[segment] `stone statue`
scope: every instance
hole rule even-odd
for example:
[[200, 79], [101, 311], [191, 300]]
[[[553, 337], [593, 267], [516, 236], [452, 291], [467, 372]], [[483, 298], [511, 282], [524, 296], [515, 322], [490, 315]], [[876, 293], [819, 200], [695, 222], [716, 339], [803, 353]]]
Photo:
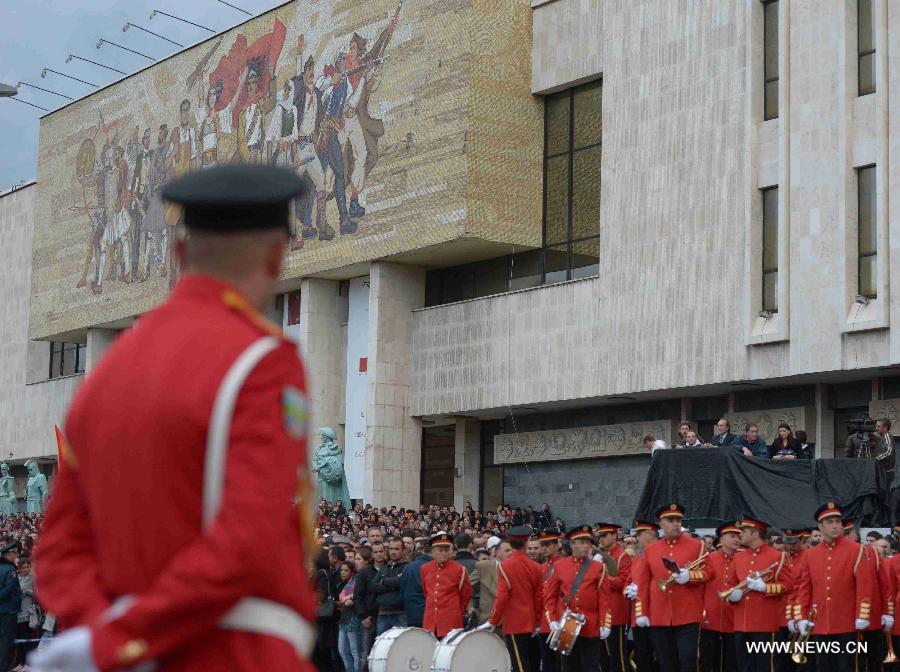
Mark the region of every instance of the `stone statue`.
[[312, 469], [318, 476], [318, 484], [319, 498], [334, 503], [341, 500], [345, 507], [349, 508], [350, 499], [345, 476], [343, 454], [334, 430], [326, 427], [320, 429], [321, 440], [314, 457]]
[[48, 495], [48, 482], [46, 477], [40, 471], [36, 462], [32, 460], [28, 460], [25, 464], [28, 471], [28, 479], [26, 487], [26, 512], [39, 514], [43, 513]]
[[15, 478], [9, 474], [9, 466], [5, 462], [0, 465], [0, 515], [11, 515], [17, 513], [17, 508], [15, 486]]

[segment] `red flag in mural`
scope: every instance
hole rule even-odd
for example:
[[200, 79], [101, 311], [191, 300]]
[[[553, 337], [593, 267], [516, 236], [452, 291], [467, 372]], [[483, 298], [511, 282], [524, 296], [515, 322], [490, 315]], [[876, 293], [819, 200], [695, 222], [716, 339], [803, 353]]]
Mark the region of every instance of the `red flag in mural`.
[[[219, 80], [222, 84], [222, 91], [216, 109], [220, 110], [225, 108], [237, 94], [237, 101], [233, 108], [233, 122], [236, 126], [242, 109], [269, 94], [269, 73], [274, 69], [285, 40], [286, 28], [280, 20], [275, 19], [272, 32], [260, 37], [249, 46], [246, 36], [242, 34], [237, 37], [226, 55], [221, 58], [217, 66], [209, 76], [209, 84], [213, 88]], [[257, 71], [259, 78], [259, 85], [256, 95], [249, 100], [245, 89], [237, 91], [241, 75], [246, 66]]]

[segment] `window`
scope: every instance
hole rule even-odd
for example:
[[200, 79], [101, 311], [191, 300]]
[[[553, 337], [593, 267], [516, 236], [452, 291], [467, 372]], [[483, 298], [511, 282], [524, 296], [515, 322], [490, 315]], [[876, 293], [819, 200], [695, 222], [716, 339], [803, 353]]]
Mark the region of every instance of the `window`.
[[[547, 97], [545, 104], [544, 203], [543, 249], [537, 273], [542, 283], [552, 283], [596, 274], [599, 268], [600, 180], [602, 125], [602, 81], [597, 81]], [[526, 277], [535, 277], [531, 271]]]
[[873, 0], [857, 0], [858, 54], [858, 95], [862, 96], [876, 92], [875, 77], [875, 33], [873, 5]]
[[858, 187], [858, 294], [870, 299], [877, 299], [877, 227], [876, 194], [876, 166], [868, 166], [857, 169]]
[[50, 342], [50, 364], [49, 377], [50, 379], [82, 373], [84, 373], [85, 368], [86, 350], [86, 345], [75, 343]]
[[779, 6], [778, 0], [770, 0], [764, 3], [764, 28], [763, 32], [764, 44], [764, 119], [769, 120], [779, 117], [779, 96], [778, 92], [779, 78], [779, 22], [778, 18]]
[[774, 313], [778, 311], [778, 297], [777, 293], [778, 273], [778, 187], [773, 187], [762, 190], [763, 205], [762, 210], [762, 310]]

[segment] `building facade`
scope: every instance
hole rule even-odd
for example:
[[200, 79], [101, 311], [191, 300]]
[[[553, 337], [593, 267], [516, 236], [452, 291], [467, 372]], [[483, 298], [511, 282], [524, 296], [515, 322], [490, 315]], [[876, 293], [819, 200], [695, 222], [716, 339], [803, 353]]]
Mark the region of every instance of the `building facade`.
[[[689, 2], [600, 0], [408, 3], [372, 0], [361, 3], [289, 3], [43, 118], [35, 208], [28, 330], [19, 347], [31, 341], [83, 344], [87, 371], [116, 333], [163, 297], [177, 269], [166, 266], [165, 238], [178, 235], [178, 215], [154, 200], [155, 179], [227, 160], [284, 162], [307, 175], [335, 235], [317, 223], [317, 203], [298, 204], [295, 226], [302, 248], [291, 251], [280, 296], [272, 311], [303, 349], [309, 371], [314, 426], [332, 426], [343, 440], [351, 496], [378, 504], [537, 505], [546, 500], [570, 524], [592, 513], [629, 521], [650, 459], [640, 439], [649, 432], [670, 442], [680, 420], [690, 420], [707, 439], [717, 418], [728, 417], [735, 432], [756, 421], [770, 443], [780, 421], [806, 431], [819, 457], [840, 456], [848, 419], [864, 412], [894, 417], [900, 404], [900, 281], [891, 275], [900, 237], [900, 69], [889, 35], [900, 34], [900, 9], [887, 0]], [[311, 100], [323, 108], [316, 123], [302, 123]], [[0, 450], [24, 432], [7, 427]], [[306, 128], [317, 153], [301, 150]], [[50, 443], [27, 451], [52, 457]], [[348, 102], [330, 109], [341, 86]], [[65, 398], [64, 378], [50, 383]]]

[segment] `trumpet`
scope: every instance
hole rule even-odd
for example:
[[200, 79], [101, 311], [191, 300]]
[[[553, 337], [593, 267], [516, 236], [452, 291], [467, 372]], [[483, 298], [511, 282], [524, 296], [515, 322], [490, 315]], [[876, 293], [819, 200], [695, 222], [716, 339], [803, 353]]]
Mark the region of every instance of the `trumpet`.
[[817, 606], [813, 605], [807, 620], [810, 622], [810, 627], [805, 635], [798, 633], [792, 644], [791, 648], [794, 649], [791, 655], [791, 660], [797, 665], [805, 665], [807, 662], [807, 657], [805, 653], [805, 646], [810, 639], [817, 614]]
[[[747, 592], [748, 583], [751, 576], [748, 576], [747, 578], [731, 588], [719, 592], [718, 594], [720, 599], [727, 599], [734, 590], [739, 590], [743, 593]], [[759, 572], [755, 572], [752, 576], [754, 578], [759, 578], [767, 581], [772, 578], [780, 563], [780, 560]]]
[[[686, 564], [683, 568], [679, 568], [665, 557], [663, 561], [667, 568], [674, 572], [680, 571], [682, 569], [689, 571], [702, 567], [709, 555], [709, 552], [704, 552], [700, 557]], [[676, 580], [671, 576], [668, 578], [657, 582], [657, 586], [661, 591], [665, 592], [671, 584]]]

